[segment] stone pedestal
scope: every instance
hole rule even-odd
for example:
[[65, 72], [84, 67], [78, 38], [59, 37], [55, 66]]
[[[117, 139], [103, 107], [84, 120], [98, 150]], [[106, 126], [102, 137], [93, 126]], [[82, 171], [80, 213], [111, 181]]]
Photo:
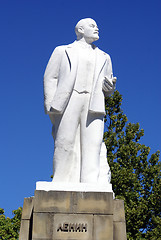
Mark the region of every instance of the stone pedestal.
[[124, 204], [122, 200], [113, 200], [113, 192], [87, 192], [65, 191], [48, 191], [36, 190], [34, 197], [24, 199], [24, 202], [19, 240], [93, 240], [126, 240], [126, 229], [124, 209]]

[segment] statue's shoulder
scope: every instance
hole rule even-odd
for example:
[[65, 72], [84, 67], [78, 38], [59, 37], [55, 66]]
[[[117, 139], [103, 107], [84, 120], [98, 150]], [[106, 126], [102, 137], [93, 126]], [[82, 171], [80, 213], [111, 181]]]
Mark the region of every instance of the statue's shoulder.
[[57, 46], [55, 49], [57, 51], [64, 51], [68, 48], [70, 48], [74, 46], [75, 46], [75, 42], [74, 42], [70, 44]]
[[108, 58], [110, 58], [110, 55], [97, 47], [98, 51], [102, 54], [106, 56]]
[[104, 52], [104, 53], [106, 56], [107, 60], [111, 61], [111, 58], [109, 54]]
[[54, 50], [54, 52], [61, 52], [65, 50], [66, 49], [66, 45], [59, 45], [61, 46], [57, 46]]
[[65, 53], [68, 48], [71, 48], [76, 44], [72, 43], [71, 44], [65, 45], [61, 45], [56, 47], [54, 50], [52, 54], [54, 56], [60, 56], [64, 54], [65, 54]]

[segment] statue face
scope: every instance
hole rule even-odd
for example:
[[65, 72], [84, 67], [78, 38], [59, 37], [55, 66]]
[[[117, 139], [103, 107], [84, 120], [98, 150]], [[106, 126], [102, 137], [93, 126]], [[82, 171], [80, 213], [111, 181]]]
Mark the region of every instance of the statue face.
[[96, 23], [93, 19], [89, 19], [84, 23], [82, 31], [83, 35], [83, 36], [88, 43], [91, 43], [99, 39], [99, 34], [98, 36], [99, 32], [97, 31], [99, 31], [98, 27]]

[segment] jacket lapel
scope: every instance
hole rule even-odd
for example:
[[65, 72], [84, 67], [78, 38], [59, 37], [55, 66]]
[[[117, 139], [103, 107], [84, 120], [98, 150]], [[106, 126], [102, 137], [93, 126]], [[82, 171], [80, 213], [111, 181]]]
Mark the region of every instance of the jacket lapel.
[[67, 46], [66, 50], [65, 50], [69, 61], [71, 73], [73, 72], [73, 75], [75, 72], [75, 75], [77, 70], [78, 64], [78, 49], [74, 46], [76, 45], [75, 42]]
[[97, 48], [96, 49], [96, 57], [95, 72], [95, 79], [98, 79], [98, 77], [106, 61], [106, 57], [104, 52], [103, 52]]
[[105, 56], [106, 54], [102, 51], [97, 48], [95, 49], [96, 53], [96, 56], [95, 69], [93, 84], [93, 92], [95, 89], [96, 85], [99, 78], [99, 75], [105, 64], [107, 60], [106, 61], [106, 56]]

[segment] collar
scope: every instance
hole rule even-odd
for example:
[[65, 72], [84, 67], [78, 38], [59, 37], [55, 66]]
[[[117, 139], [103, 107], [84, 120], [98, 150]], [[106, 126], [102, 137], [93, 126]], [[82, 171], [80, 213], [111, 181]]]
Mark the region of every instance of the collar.
[[84, 49], [94, 49], [97, 47], [93, 44], [89, 44], [85, 42], [76, 40], [75, 43], [76, 45]]

